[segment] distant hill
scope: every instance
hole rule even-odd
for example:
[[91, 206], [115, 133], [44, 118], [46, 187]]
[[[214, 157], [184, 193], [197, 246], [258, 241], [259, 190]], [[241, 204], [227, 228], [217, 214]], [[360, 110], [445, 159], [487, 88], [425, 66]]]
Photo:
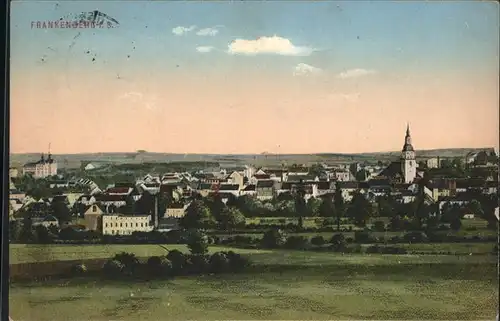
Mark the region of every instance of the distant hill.
[[[225, 154], [182, 154], [142, 152], [140, 153], [95, 153], [73, 154], [65, 154], [53, 155], [53, 157], [61, 168], [79, 168], [82, 163], [94, 162], [114, 164], [127, 163], [160, 162], [217, 162], [223, 165], [240, 164], [253, 164], [257, 166], [268, 166], [285, 163], [288, 164], [305, 164], [319, 162], [343, 162], [388, 160], [399, 157], [400, 151], [350, 154], [334, 153], [302, 154], [235, 154], [231, 155]], [[451, 149], [417, 150], [417, 158], [422, 159], [439, 156], [445, 158], [452, 157], [465, 157], [468, 153], [482, 150], [493, 151], [493, 148], [455, 148]], [[11, 166], [21, 166], [26, 163], [40, 159], [40, 154], [29, 153], [31, 154], [11, 154], [10, 162]]]

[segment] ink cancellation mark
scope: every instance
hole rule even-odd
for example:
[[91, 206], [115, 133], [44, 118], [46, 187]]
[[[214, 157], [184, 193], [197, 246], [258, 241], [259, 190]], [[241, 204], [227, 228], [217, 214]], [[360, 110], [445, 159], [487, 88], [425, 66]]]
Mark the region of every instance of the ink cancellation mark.
[[63, 17], [57, 20], [49, 20], [31, 21], [31, 28], [42, 29], [77, 29], [86, 28], [90, 29], [94, 28], [105, 28], [109, 29], [118, 27], [120, 25], [118, 21], [106, 14], [96, 10], [89, 12], [85, 12], [78, 14], [74, 14]]

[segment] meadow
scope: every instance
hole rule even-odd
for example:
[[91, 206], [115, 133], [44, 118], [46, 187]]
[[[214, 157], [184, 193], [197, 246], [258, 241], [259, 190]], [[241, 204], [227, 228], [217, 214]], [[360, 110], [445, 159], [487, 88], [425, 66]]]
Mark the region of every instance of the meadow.
[[[349, 319], [400, 319], [467, 320], [493, 319], [498, 301], [496, 259], [495, 255], [417, 255], [343, 254], [304, 251], [232, 249], [250, 257], [256, 266], [243, 274], [193, 276], [150, 282], [131, 281], [127, 282], [110, 281], [92, 278], [78, 278], [26, 283], [10, 282], [10, 315], [15, 321], [74, 320], [243, 320], [298, 319], [302, 320]], [[165, 254], [165, 250], [157, 245], [13, 245], [11, 249], [11, 263], [33, 262], [37, 247], [50, 260], [105, 258], [122, 251], [133, 252], [139, 257]], [[166, 249], [188, 250], [184, 245], [165, 245]], [[432, 244], [413, 244], [421, 249]], [[211, 252], [225, 249], [219, 247], [210, 247]]]

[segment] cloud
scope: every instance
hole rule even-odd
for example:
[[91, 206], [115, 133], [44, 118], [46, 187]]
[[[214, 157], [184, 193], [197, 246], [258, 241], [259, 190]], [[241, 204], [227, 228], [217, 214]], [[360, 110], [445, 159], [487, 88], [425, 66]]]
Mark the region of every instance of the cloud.
[[214, 36], [218, 34], [219, 32], [220, 31], [216, 28], [214, 27], [212, 28], [205, 28], [201, 29], [196, 32], [196, 35], [201, 36]]
[[338, 75], [338, 78], [345, 79], [351, 78], [355, 78], [365, 76], [376, 73], [377, 72], [373, 70], [359, 69], [352, 69], [343, 72]]
[[172, 29], [172, 32], [173, 34], [178, 36], [183, 35], [194, 30], [197, 27], [193, 25], [189, 27], [178, 26]]
[[196, 46], [196, 50], [201, 53], [207, 53], [211, 52], [214, 48], [215, 47], [209, 46], [198, 46], [197, 48]]
[[315, 49], [308, 47], [302, 47], [296, 46], [288, 39], [274, 35], [271, 37], [260, 37], [254, 40], [237, 39], [230, 43], [228, 47], [228, 53], [231, 54], [257, 55], [258, 54], [272, 54], [290, 56], [309, 56]]
[[313, 74], [317, 74], [321, 72], [321, 69], [304, 63], [300, 63], [295, 66], [293, 74], [295, 76], [308, 75]]

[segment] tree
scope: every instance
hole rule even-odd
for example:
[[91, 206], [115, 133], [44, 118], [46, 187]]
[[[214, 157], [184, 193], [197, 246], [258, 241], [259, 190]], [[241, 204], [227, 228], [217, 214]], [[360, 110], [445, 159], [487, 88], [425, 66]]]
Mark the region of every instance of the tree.
[[283, 246], [286, 243], [287, 237], [286, 233], [283, 230], [279, 229], [271, 229], [264, 233], [262, 240], [262, 246], [266, 248], [274, 248]]
[[34, 232], [35, 237], [37, 241], [37, 243], [43, 244], [47, 244], [52, 242], [55, 237], [46, 227], [42, 225], [39, 225], [35, 227]]
[[211, 213], [216, 220], [220, 220], [219, 219], [226, 206], [219, 195], [218, 194], [214, 194], [210, 196], [205, 198], [204, 201], [205, 206], [209, 209]]
[[53, 201], [51, 205], [51, 210], [54, 216], [54, 217], [58, 219], [59, 223], [65, 223], [70, 222], [72, 218], [70, 210], [65, 202], [61, 201]]
[[9, 222], [9, 239], [12, 243], [12, 241], [16, 242], [20, 240], [23, 227], [20, 221], [16, 220], [14, 220]]
[[356, 226], [365, 226], [367, 221], [373, 214], [373, 208], [370, 202], [360, 193], [356, 193], [353, 198], [349, 207], [347, 211], [348, 215], [354, 222]]
[[309, 174], [315, 176], [320, 177], [324, 172], [324, 170], [321, 164], [313, 164], [309, 169]]
[[334, 204], [332, 198], [328, 197], [324, 197], [322, 200], [318, 210], [319, 216], [324, 217], [333, 217], [335, 214], [335, 209]]
[[208, 253], [208, 236], [200, 230], [195, 230], [197, 231], [193, 231], [189, 237], [187, 245], [192, 255], [204, 255]]
[[394, 199], [389, 195], [384, 197], [379, 197], [378, 202], [378, 215], [381, 217], [388, 217], [390, 218], [396, 215], [396, 209], [397, 205]]
[[319, 209], [322, 203], [321, 200], [311, 197], [307, 202], [307, 212], [308, 216], [310, 216], [315, 217], [319, 215]]
[[450, 226], [452, 230], [456, 231], [460, 230], [462, 224], [461, 221], [460, 217], [454, 217], [451, 222]]
[[135, 203], [135, 212], [147, 215], [151, 214], [152, 216], [154, 212], [155, 200], [153, 195], [147, 191], [143, 191], [141, 198]]
[[474, 215], [482, 218], [485, 216], [484, 213], [483, 209], [480, 202], [477, 200], [475, 199], [471, 201], [468, 207], [468, 208]]
[[23, 219], [21, 231], [20, 233], [19, 240], [22, 243], [31, 243], [35, 241], [36, 237], [33, 232], [33, 227], [31, 218], [27, 217]]
[[183, 228], [192, 229], [198, 229], [210, 227], [214, 225], [215, 220], [208, 207], [206, 207], [202, 200], [195, 200], [187, 207], [185, 216], [180, 220], [180, 224]]
[[341, 218], [344, 217], [345, 211], [345, 205], [344, 200], [340, 186], [340, 185], [337, 181], [334, 197], [334, 214], [336, 215], [337, 227], [337, 231], [340, 231], [340, 228]]
[[225, 230], [230, 230], [236, 227], [240, 227], [245, 225], [245, 217], [241, 212], [240, 210], [234, 207], [227, 207], [225, 208], [224, 208], [218, 220], [220, 227]]
[[135, 210], [135, 207], [136, 203], [132, 195], [128, 195], [125, 200], [126, 204], [119, 209], [122, 214], [134, 214]]
[[296, 215], [299, 217], [298, 226], [299, 229], [303, 229], [303, 217], [306, 215], [307, 211], [307, 206], [305, 198], [306, 193], [304, 185], [302, 181], [301, 181], [298, 186], [296, 192], [294, 196], [295, 200], [294, 199], [295, 203]]

